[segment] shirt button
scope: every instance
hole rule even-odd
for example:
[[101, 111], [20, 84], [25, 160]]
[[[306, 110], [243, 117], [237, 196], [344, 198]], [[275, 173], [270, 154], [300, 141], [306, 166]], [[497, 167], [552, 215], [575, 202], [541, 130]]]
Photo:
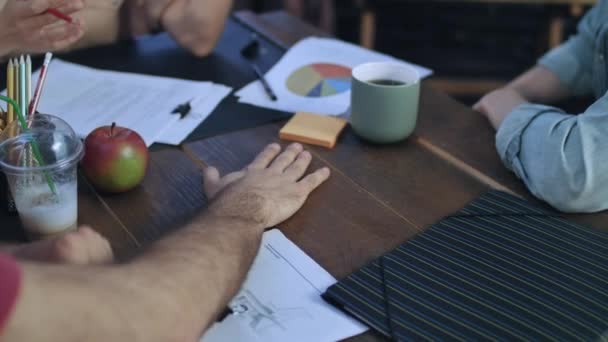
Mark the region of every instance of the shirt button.
[[598, 56], [600, 60], [604, 60], [604, 55], [603, 54], [599, 54]]

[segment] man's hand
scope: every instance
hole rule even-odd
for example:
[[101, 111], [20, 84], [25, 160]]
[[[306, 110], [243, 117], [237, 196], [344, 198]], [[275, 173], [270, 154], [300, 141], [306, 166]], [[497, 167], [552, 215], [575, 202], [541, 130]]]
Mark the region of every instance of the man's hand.
[[89, 227], [80, 227], [77, 231], [67, 233], [59, 237], [53, 239], [43, 240], [15, 247], [11, 253], [15, 257], [32, 261], [53, 263], [85, 265], [86, 264], [103, 264], [113, 262], [113, 253], [109, 243], [106, 239]]
[[222, 218], [228, 218], [251, 222], [264, 228], [270, 228], [282, 222], [292, 216], [296, 211], [300, 209], [311, 192], [328, 179], [330, 172], [328, 168], [323, 168], [303, 177], [312, 159], [311, 154], [303, 149], [301, 144], [292, 144], [282, 154], [279, 144], [271, 144], [264, 149], [247, 168], [241, 171], [221, 177], [217, 169], [209, 166], [204, 173], [204, 187], [206, 195], [213, 201], [209, 209], [209, 214]]
[[515, 90], [507, 88], [502, 88], [487, 94], [478, 102], [473, 107], [473, 109], [479, 112], [487, 117], [494, 128], [498, 129], [509, 113], [518, 106], [528, 101]]
[[83, 23], [77, 19], [71, 24], [44, 12], [48, 9], [55, 8], [64, 13], [70, 15], [84, 8], [83, 0], [8, 0], [5, 6], [0, 12], [0, 56], [23, 53], [39, 53], [47, 51], [54, 51], [63, 49], [71, 45], [81, 38], [84, 32]]
[[188, 49], [196, 55], [201, 56], [207, 55], [212, 49], [223, 30], [225, 20], [232, 5], [232, 0], [130, 0], [126, 3], [129, 21], [127, 25], [132, 36], [136, 36], [156, 32], [162, 29], [166, 30], [180, 45]]
[[128, 0], [124, 3], [127, 8], [128, 16], [129, 20], [128, 25], [131, 36], [139, 36], [155, 32], [161, 29], [161, 17], [164, 12], [173, 0]]
[[[248, 167], [241, 171], [221, 178], [216, 168], [205, 169], [205, 192], [213, 200], [208, 210], [183, 228], [153, 244], [131, 262], [117, 266], [71, 267], [22, 262], [23, 282], [20, 296], [10, 319], [4, 328], [2, 337], [8, 341], [80, 341], [94, 338], [101, 341], [120, 341], [126, 338], [133, 341], [197, 341], [204, 329], [215, 321], [221, 311], [240, 288], [259, 248], [263, 228], [273, 226], [288, 218], [300, 208], [311, 191], [328, 178], [329, 170], [323, 168], [304, 177], [312, 156], [298, 144], [291, 145], [283, 154], [278, 144], [271, 144]], [[36, 329], [32, 329], [32, 322], [36, 322]]]

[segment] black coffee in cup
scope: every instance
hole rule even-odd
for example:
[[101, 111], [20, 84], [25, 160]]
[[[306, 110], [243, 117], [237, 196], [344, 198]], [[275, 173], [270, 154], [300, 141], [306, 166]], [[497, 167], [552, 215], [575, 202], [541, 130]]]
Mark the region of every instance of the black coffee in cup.
[[405, 82], [389, 79], [375, 79], [377, 80], [372, 80], [368, 82], [374, 84], [376, 85], [387, 86], [403, 86], [407, 84]]

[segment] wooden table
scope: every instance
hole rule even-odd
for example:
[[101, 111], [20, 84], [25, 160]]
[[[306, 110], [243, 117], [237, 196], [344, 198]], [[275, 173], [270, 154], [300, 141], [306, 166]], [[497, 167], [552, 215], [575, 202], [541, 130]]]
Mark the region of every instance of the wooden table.
[[[503, 167], [495, 151], [493, 130], [483, 117], [445, 95], [423, 84], [419, 121], [415, 134], [406, 141], [394, 145], [376, 146], [360, 141], [348, 128], [334, 151], [311, 147], [314, 158], [312, 167], [329, 166], [333, 173], [331, 179], [313, 194], [300, 212], [279, 227], [285, 234], [336, 278], [341, 278], [422, 231], [428, 226], [462, 207], [469, 201], [492, 188], [502, 189], [530, 198], [529, 194], [517, 179]], [[176, 229], [205, 208], [207, 201], [202, 190], [201, 169], [206, 165], [214, 165], [224, 172], [234, 171], [246, 165], [263, 146], [278, 139], [278, 132], [282, 122], [240, 131], [186, 144], [179, 148], [162, 149], [151, 153], [150, 168], [143, 184], [137, 189], [123, 195], [107, 196], [98, 194], [81, 178], [79, 222], [90, 224], [109, 238], [118, 256], [123, 259], [134, 255], [141, 247]], [[259, 16], [240, 12], [239, 17], [270, 36], [288, 45], [303, 37], [320, 32], [282, 12], [276, 12]], [[608, 214], [568, 216], [575, 221], [593, 225], [599, 229], [607, 230]], [[378, 336], [369, 332], [356, 340], [376, 340]], [[6, 218], [0, 217], [3, 227], [11, 222]]]

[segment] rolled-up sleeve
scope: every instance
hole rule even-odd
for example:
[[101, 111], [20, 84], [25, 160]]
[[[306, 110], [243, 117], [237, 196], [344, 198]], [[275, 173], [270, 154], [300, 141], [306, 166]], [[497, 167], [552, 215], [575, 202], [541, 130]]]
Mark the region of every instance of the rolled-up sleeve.
[[595, 28], [598, 26], [597, 19], [599, 8], [595, 7], [586, 14], [578, 26], [577, 34], [573, 36], [565, 43], [553, 49], [539, 59], [538, 64], [552, 71], [569, 91], [572, 95], [579, 96], [588, 95], [592, 94], [593, 88], [593, 83], [592, 66], [594, 59], [594, 46]]
[[579, 115], [570, 115], [554, 107], [532, 104], [523, 104], [510, 113], [501, 125], [496, 136], [496, 144], [498, 152], [506, 167], [512, 170], [518, 177], [522, 179], [532, 193], [561, 211], [570, 212], [594, 212], [608, 209], [608, 144], [608, 95], [604, 95], [583, 113]]

